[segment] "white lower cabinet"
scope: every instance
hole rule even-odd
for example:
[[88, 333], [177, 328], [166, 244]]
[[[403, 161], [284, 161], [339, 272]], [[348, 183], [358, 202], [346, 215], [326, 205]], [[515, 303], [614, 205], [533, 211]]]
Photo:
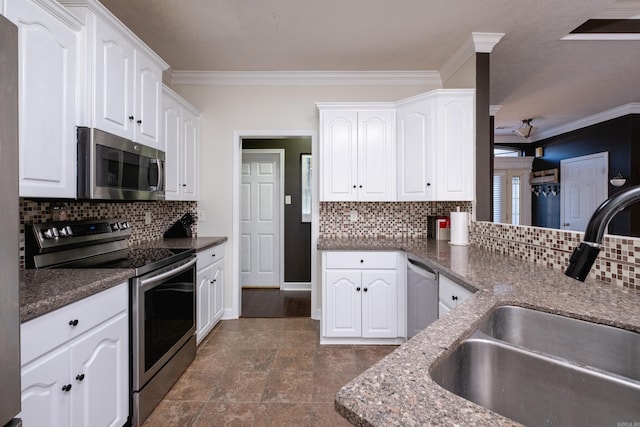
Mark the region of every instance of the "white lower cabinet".
[[202, 341], [223, 316], [224, 312], [224, 257], [225, 245], [222, 244], [197, 253], [197, 290], [196, 299], [197, 303], [196, 318], [197, 322], [196, 340], [198, 344]]
[[456, 307], [469, 297], [473, 295], [473, 293], [467, 289], [445, 276], [441, 274], [439, 276], [439, 305], [438, 303], [439, 310], [438, 314], [439, 318], [443, 316]]
[[403, 306], [399, 297], [398, 256], [397, 252], [363, 252], [332, 251], [323, 253], [323, 293], [322, 338], [324, 342], [330, 343], [332, 338], [362, 338], [364, 343], [368, 339], [390, 339], [395, 343], [400, 336], [399, 318], [403, 317]]
[[21, 329], [21, 353], [22, 411], [20, 415], [24, 426], [122, 426], [127, 422], [129, 414], [129, 351], [128, 328], [128, 285], [125, 283], [22, 324]]

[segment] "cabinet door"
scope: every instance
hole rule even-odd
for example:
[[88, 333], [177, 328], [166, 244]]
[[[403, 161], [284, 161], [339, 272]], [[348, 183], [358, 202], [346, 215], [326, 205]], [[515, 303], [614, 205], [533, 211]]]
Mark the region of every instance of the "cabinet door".
[[183, 144], [181, 152], [182, 156], [182, 170], [181, 174], [182, 180], [181, 184], [182, 188], [182, 200], [198, 200], [198, 165], [199, 121], [197, 116], [189, 111], [183, 108], [182, 112]]
[[138, 142], [164, 151], [164, 147], [161, 141], [161, 129], [162, 113], [161, 109], [162, 91], [162, 71], [149, 58], [139, 51], [135, 51], [135, 58], [136, 70], [135, 74], [136, 78], [135, 119], [135, 132], [134, 139]]
[[437, 156], [437, 199], [443, 201], [456, 201], [473, 200], [475, 192], [474, 136], [473, 131], [473, 91], [466, 94], [439, 94], [437, 104], [437, 144], [436, 148]]
[[[22, 367], [21, 373], [22, 395], [21, 399], [22, 411], [20, 415], [24, 426], [53, 427], [65, 427], [70, 425], [70, 401], [73, 390], [74, 384], [70, 382], [69, 367], [69, 349], [65, 348], [50, 352], [45, 355]], [[62, 387], [66, 387], [71, 383], [71, 389], [67, 390]]]
[[322, 134], [321, 149], [321, 201], [355, 201], [357, 196], [356, 186], [358, 177], [357, 168], [358, 147], [357, 143], [358, 133], [358, 117], [355, 111], [329, 111], [321, 111]]
[[213, 310], [212, 305], [213, 295], [212, 295], [214, 267], [210, 265], [197, 272], [196, 279], [197, 286], [196, 293], [196, 326], [197, 330], [196, 335], [197, 343], [201, 342], [213, 326]]
[[360, 337], [362, 332], [361, 315], [361, 296], [362, 292], [361, 281], [361, 272], [352, 270], [325, 270], [325, 280], [326, 304], [325, 311], [326, 315], [325, 324], [325, 335], [329, 337]]
[[6, 0], [6, 16], [19, 27], [19, 57], [18, 61], [19, 79], [19, 192], [22, 197], [51, 197], [76, 198], [76, 139], [75, 132], [77, 57], [78, 33], [41, 7], [28, 0]]
[[71, 383], [73, 387], [71, 394], [71, 402], [72, 426], [121, 426], [126, 423], [129, 413], [129, 359], [128, 317], [126, 312], [123, 312], [79, 338], [71, 344]]
[[395, 172], [395, 164], [394, 111], [359, 111], [357, 115], [358, 125], [357, 176], [357, 201], [395, 201], [395, 189], [396, 185]]
[[181, 169], [181, 153], [182, 127], [181, 108], [177, 101], [171, 96], [165, 93], [163, 97], [163, 126], [164, 124], [163, 136], [165, 143], [165, 194], [166, 200], [180, 200], [181, 196], [181, 183], [182, 181], [180, 173]]
[[218, 260], [213, 267], [213, 288], [211, 292], [213, 297], [212, 299], [213, 325], [214, 325], [223, 317], [224, 311], [224, 289], [225, 283], [224, 260]]
[[398, 335], [398, 297], [397, 274], [396, 270], [390, 271], [379, 270], [377, 271], [362, 271], [362, 336], [366, 338], [396, 338]]
[[398, 183], [397, 197], [399, 201], [434, 201], [436, 196], [435, 167], [435, 131], [434, 114], [435, 104], [434, 99], [421, 100], [399, 107], [397, 111], [397, 135], [396, 139], [398, 156], [397, 179]]
[[100, 19], [97, 19], [95, 39], [94, 96], [94, 126], [100, 129], [133, 140], [135, 119], [133, 108], [133, 78], [134, 48], [122, 35]]

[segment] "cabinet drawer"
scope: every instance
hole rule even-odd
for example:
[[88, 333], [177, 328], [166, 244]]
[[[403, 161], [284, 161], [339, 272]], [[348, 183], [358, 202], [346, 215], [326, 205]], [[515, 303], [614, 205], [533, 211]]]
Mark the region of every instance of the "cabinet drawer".
[[439, 278], [439, 300], [450, 308], [454, 308], [463, 301], [473, 294], [473, 293], [440, 273]]
[[[25, 364], [60, 345], [78, 336], [117, 314], [127, 310], [128, 304], [128, 283], [119, 285], [26, 322], [21, 325], [21, 365]], [[77, 321], [76, 326], [69, 323]]]
[[212, 264], [217, 261], [224, 258], [225, 244], [221, 244], [216, 246], [205, 249], [197, 252], [197, 269], [199, 270], [207, 266]]
[[334, 269], [346, 268], [369, 269], [395, 269], [397, 266], [397, 256], [396, 252], [364, 251], [332, 251], [326, 253], [326, 263], [325, 268]]

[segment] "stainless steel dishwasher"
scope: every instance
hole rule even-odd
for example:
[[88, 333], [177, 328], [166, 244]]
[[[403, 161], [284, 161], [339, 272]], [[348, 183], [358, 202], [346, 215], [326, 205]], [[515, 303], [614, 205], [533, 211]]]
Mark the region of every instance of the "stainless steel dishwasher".
[[408, 255], [407, 260], [407, 340], [413, 336], [433, 322], [438, 319], [438, 276], [436, 272], [411, 255]]

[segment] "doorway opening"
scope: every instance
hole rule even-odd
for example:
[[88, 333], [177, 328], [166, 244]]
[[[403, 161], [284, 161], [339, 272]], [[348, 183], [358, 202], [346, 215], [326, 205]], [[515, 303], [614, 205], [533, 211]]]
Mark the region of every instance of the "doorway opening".
[[[232, 308], [234, 317], [313, 317], [320, 310], [316, 307], [318, 210], [316, 177], [311, 173], [312, 155], [316, 141], [316, 131], [235, 131], [234, 136], [233, 223], [233, 235], [232, 250], [234, 255], [232, 276]], [[303, 170], [308, 174], [306, 182]]]

